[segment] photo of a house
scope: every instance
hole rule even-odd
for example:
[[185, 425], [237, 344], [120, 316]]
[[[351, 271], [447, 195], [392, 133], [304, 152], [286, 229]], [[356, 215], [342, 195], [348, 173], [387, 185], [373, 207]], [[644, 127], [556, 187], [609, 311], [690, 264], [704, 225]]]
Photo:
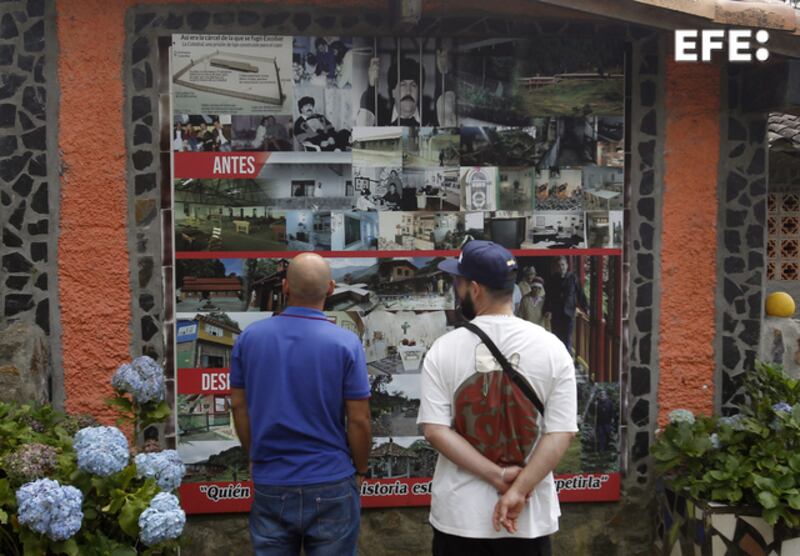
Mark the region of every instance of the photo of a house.
[[396, 311], [407, 310], [440, 310], [453, 309], [455, 301], [450, 276], [438, 269], [437, 264], [443, 258], [422, 257], [393, 259], [387, 258], [329, 259], [334, 279], [337, 283], [337, 287], [327, 301], [326, 310], [353, 310], [360, 309], [366, 311], [381, 309]]
[[373, 436], [373, 445], [369, 457], [369, 478], [395, 478], [428, 477], [433, 475], [438, 455], [435, 449], [420, 435], [413, 436]]
[[353, 165], [363, 167], [403, 167], [403, 151], [404, 135], [408, 129], [399, 127], [353, 127], [352, 146]]
[[176, 312], [212, 312], [243, 311], [247, 307], [243, 259], [177, 259], [175, 266], [176, 300]]
[[177, 396], [176, 412], [179, 438], [188, 441], [204, 441], [237, 440], [236, 434], [233, 422], [231, 401], [228, 395], [181, 394]]
[[242, 330], [237, 322], [230, 317], [228, 313], [213, 312], [202, 314], [179, 314], [176, 321], [176, 359], [178, 368], [230, 368], [232, 347]]

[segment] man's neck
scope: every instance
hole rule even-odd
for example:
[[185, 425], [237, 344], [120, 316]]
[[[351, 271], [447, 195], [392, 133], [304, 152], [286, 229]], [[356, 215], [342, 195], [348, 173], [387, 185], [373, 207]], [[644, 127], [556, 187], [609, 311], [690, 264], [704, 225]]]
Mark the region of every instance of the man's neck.
[[510, 303], [505, 303], [501, 304], [492, 304], [480, 309], [476, 309], [476, 316], [513, 316], [513, 305]]
[[322, 312], [324, 309], [324, 304], [316, 304], [308, 303], [310, 304], [300, 303], [288, 303], [287, 308], [293, 307], [300, 308], [315, 310]]

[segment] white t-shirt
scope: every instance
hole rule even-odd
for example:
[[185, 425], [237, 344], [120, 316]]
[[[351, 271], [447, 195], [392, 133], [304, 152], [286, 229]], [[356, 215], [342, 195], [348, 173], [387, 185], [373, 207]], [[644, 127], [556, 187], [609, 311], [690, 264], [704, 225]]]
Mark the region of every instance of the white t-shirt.
[[[487, 333], [506, 357], [528, 380], [545, 407], [544, 417], [539, 417], [540, 434], [555, 432], [577, 432], [577, 394], [573, 361], [560, 339], [539, 326], [513, 316], [480, 316], [471, 321]], [[417, 422], [451, 426], [453, 421], [452, 409], [454, 394], [461, 383], [477, 371], [487, 372], [502, 369], [479, 338], [467, 329], [459, 328], [437, 339], [425, 356], [422, 373], [420, 410]], [[499, 497], [495, 488], [475, 475], [462, 470], [440, 453], [433, 477], [430, 523], [443, 533], [472, 538], [500, 538], [512, 536], [504, 529], [497, 533], [492, 526], [492, 513]], [[557, 532], [560, 510], [552, 472], [533, 489], [526, 508], [519, 517], [516, 538], [534, 538]]]

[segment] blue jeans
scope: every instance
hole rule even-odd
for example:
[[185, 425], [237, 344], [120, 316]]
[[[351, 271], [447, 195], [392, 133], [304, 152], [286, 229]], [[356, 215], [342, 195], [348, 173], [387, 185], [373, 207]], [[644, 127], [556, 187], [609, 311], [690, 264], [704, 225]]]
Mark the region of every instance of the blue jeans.
[[307, 556], [336, 556], [355, 555], [360, 525], [360, 498], [354, 476], [337, 482], [291, 487], [254, 484], [254, 499], [250, 513], [249, 524], [254, 553], [258, 556], [295, 556], [300, 554], [301, 544]]

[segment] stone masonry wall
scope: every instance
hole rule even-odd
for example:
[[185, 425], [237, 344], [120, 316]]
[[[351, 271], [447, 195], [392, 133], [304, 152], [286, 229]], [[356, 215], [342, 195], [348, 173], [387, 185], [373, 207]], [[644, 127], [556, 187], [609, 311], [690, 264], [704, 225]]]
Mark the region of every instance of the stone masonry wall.
[[741, 109], [742, 73], [734, 64], [726, 66], [727, 74], [723, 80], [724, 96], [727, 101], [727, 117], [722, 116], [721, 127], [722, 135], [718, 191], [719, 205], [718, 251], [717, 328], [715, 343], [717, 366], [715, 406], [724, 413], [730, 411], [732, 404], [742, 401], [741, 379], [745, 371], [752, 369], [757, 356], [763, 315], [765, 276], [765, 232], [768, 164], [766, 134], [767, 119], [765, 114], [744, 114]]
[[[0, 298], [0, 342], [26, 350], [33, 344], [6, 336], [15, 335], [43, 336], [38, 343], [39, 356], [8, 349], [0, 353], [0, 366], [7, 371], [7, 379], [16, 372], [17, 380], [32, 369], [18, 369], [11, 361], [38, 361], [35, 373], [42, 377], [45, 388], [34, 397], [39, 400], [52, 399], [57, 405], [63, 402], [62, 375], [52, 373], [51, 357], [57, 360], [59, 351], [59, 329], [56, 260], [58, 229], [58, 161], [55, 155], [57, 102], [58, 92], [55, 74], [57, 55], [54, 2], [42, 0], [12, 0], [0, 3], [0, 226], [2, 230]], [[32, 391], [21, 386], [19, 391], [21, 399], [30, 398]], [[11, 383], [5, 382], [7, 396], [14, 397]]]

